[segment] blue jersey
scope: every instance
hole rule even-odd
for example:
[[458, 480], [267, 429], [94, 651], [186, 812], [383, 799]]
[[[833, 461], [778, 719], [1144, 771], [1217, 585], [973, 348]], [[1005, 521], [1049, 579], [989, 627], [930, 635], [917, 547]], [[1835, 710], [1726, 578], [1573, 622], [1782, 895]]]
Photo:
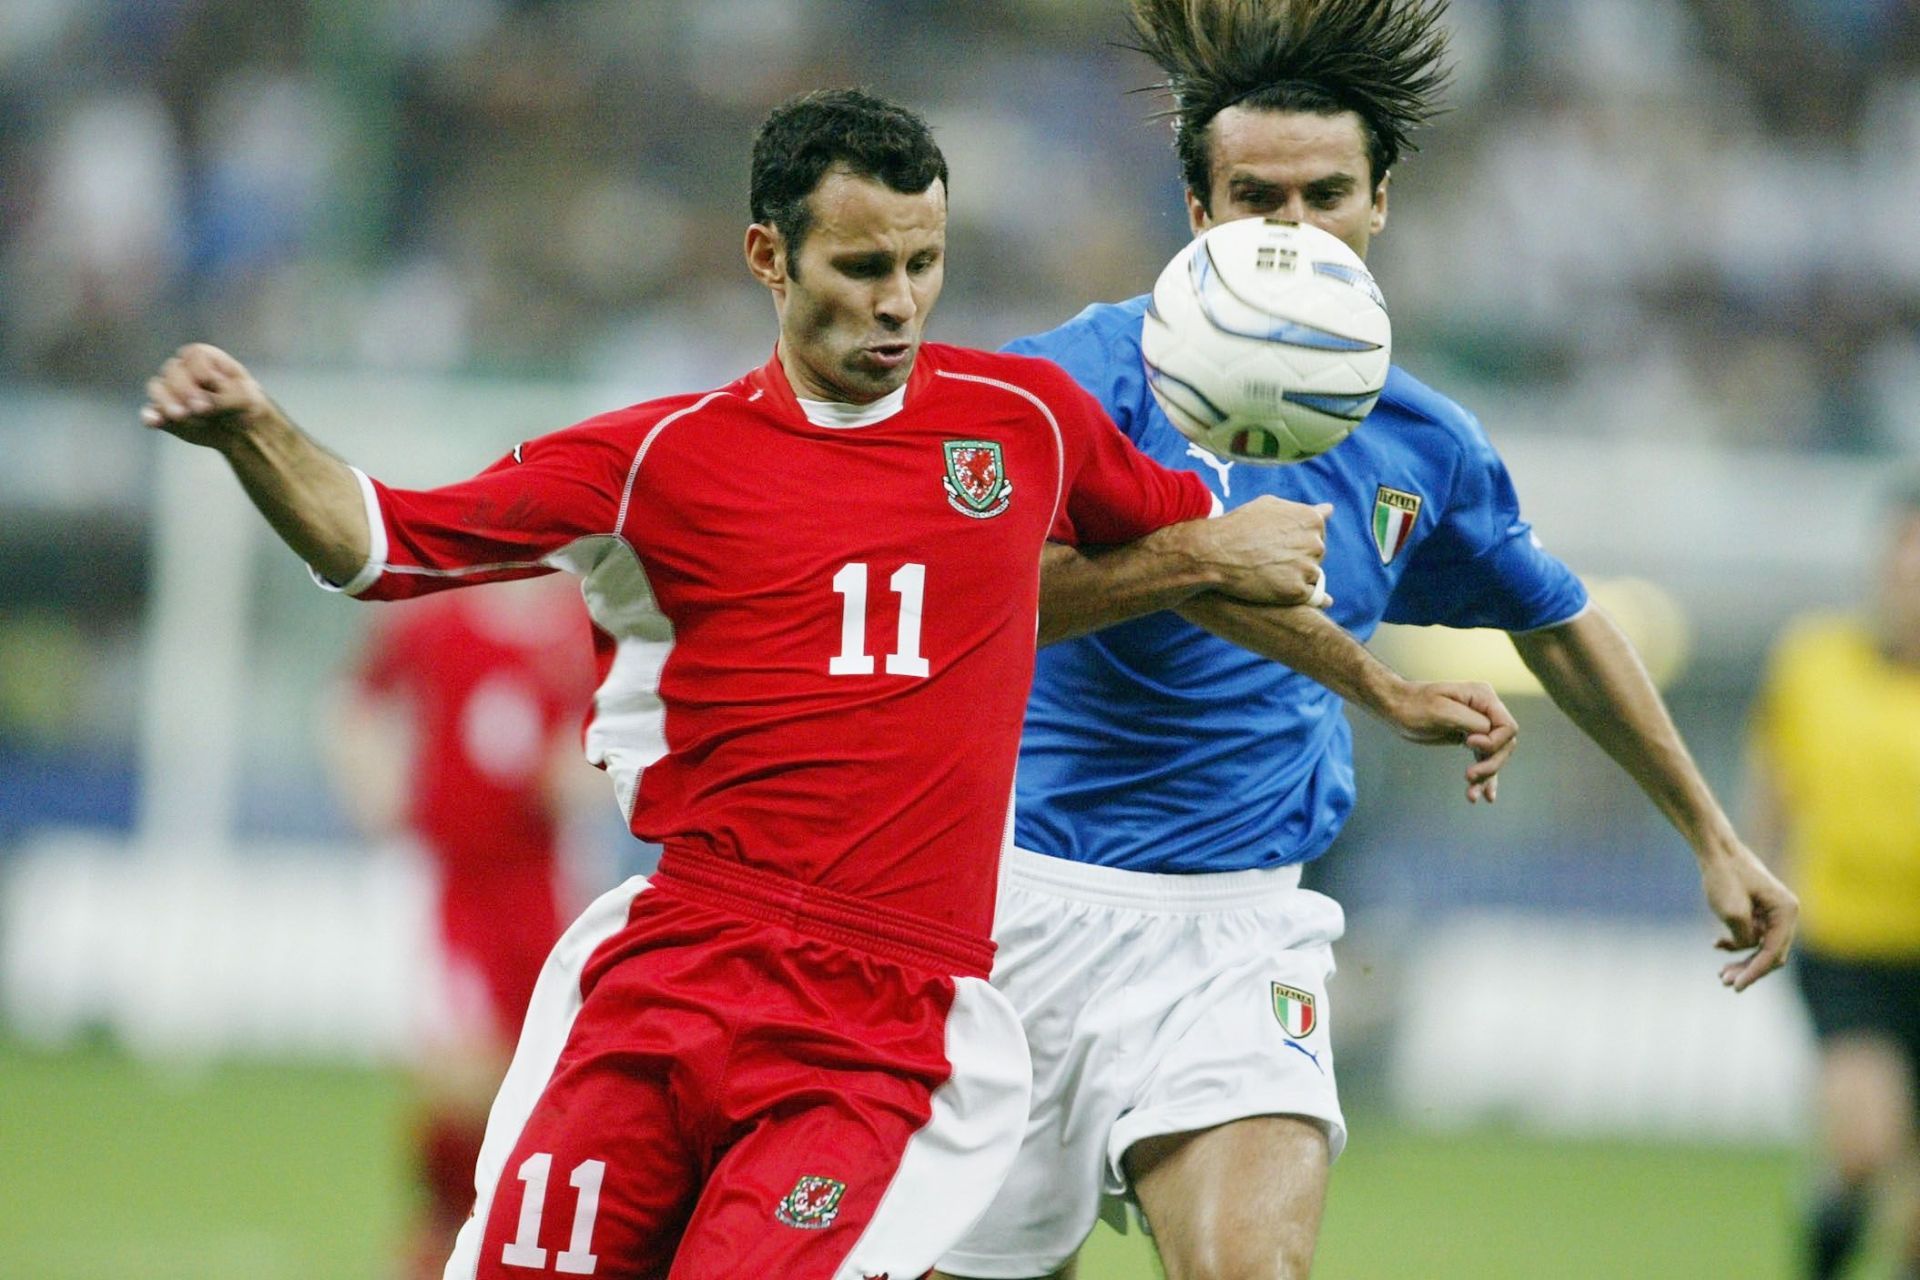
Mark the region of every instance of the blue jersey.
[[[1183, 873], [1234, 870], [1308, 861], [1327, 850], [1351, 810], [1355, 793], [1350, 732], [1340, 698], [1315, 681], [1204, 632], [1170, 612], [1159, 612], [1041, 650], [1022, 740], [1016, 790], [1016, 842], [1039, 853], [1130, 870]], [[1334, 619], [1364, 642], [1381, 622], [1527, 630], [1567, 621], [1585, 607], [1586, 591], [1573, 572], [1542, 550], [1523, 518], [1507, 471], [1474, 417], [1394, 366], [1375, 410], [1347, 440], [1320, 457], [1287, 466], [1232, 465], [1190, 442], [1168, 421], [1146, 387], [1140, 351], [1145, 298], [1092, 306], [1058, 329], [1011, 343], [1007, 350], [1052, 359], [1092, 393], [1139, 448], [1165, 465], [1197, 471], [1230, 509], [1265, 493], [1302, 502], [1332, 502], [1325, 563]]]

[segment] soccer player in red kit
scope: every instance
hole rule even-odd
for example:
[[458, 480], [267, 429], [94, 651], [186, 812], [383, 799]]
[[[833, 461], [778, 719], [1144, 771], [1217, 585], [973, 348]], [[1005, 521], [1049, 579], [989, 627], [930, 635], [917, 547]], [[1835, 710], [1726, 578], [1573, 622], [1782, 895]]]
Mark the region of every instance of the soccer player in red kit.
[[541, 975], [478, 1162], [476, 1205], [445, 1274], [500, 1280], [546, 1274], [713, 1280], [918, 1277], [985, 1207], [1022, 1138], [1030, 1071], [1017, 1017], [986, 981], [999, 858], [1006, 836], [1017, 738], [1034, 662], [1040, 553], [1047, 539], [1097, 546], [1152, 536], [1173, 544], [1198, 581], [1245, 598], [1297, 605], [1317, 596], [1323, 513], [1274, 498], [1211, 521], [1205, 487], [1134, 452], [1086, 393], [1050, 363], [921, 343], [945, 270], [946, 166], [923, 120], [855, 90], [798, 98], [773, 112], [754, 142], [746, 262], [774, 299], [780, 338], [771, 361], [726, 387], [625, 408], [527, 443], [474, 479], [432, 491], [396, 491], [348, 467], [292, 427], [233, 357], [207, 346], [186, 347], [149, 383], [144, 422], [221, 451], [264, 516], [322, 578], [370, 599], [565, 569], [582, 577], [601, 673], [585, 748], [612, 777], [635, 834], [665, 846], [658, 873], [605, 894], [566, 931]]
[[433, 874], [432, 969], [416, 982], [419, 1016], [412, 1040], [412, 1149], [422, 1200], [406, 1251], [406, 1276], [439, 1276], [455, 1233], [468, 1214], [488, 1106], [505, 1070], [541, 967], [578, 903], [566, 889], [559, 844], [573, 776], [592, 773], [580, 761], [579, 732], [593, 688], [588, 621], [577, 590], [551, 576], [422, 598], [381, 617], [347, 680], [327, 705], [326, 753], [344, 803], [370, 832], [406, 832]]

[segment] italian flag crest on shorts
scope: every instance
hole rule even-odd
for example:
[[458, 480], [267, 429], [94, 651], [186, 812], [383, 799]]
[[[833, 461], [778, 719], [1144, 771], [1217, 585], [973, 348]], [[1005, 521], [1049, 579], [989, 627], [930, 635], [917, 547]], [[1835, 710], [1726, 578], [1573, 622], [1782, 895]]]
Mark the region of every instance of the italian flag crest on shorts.
[[1317, 1024], [1315, 994], [1273, 981], [1271, 989], [1274, 1014], [1288, 1036], [1297, 1039], [1309, 1036]]

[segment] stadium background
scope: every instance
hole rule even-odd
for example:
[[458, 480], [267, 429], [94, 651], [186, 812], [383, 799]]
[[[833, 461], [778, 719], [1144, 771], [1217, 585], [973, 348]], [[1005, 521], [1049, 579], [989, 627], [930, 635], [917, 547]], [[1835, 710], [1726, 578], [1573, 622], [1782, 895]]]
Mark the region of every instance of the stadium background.
[[[421, 894], [400, 860], [356, 843], [320, 776], [313, 711], [366, 618], [315, 590], [240, 504], [216, 462], [152, 440], [133, 420], [143, 377], [181, 340], [216, 340], [254, 365], [293, 415], [346, 455], [399, 482], [465, 475], [520, 439], [611, 404], [718, 382], [766, 356], [772, 313], [739, 264], [748, 136], [772, 102], [815, 85], [862, 82], [926, 111], [953, 163], [951, 274], [934, 335], [989, 346], [1143, 288], [1186, 231], [1146, 65], [1117, 47], [1119, 0], [10, 0], [0, 11], [0, 1133], [0, 1274], [31, 1278], [373, 1276], [401, 1218], [395, 1062], [408, 922]], [[1920, 11], [1901, 0], [1456, 0], [1453, 107], [1394, 176], [1392, 221], [1372, 260], [1394, 312], [1399, 361], [1482, 414], [1546, 542], [1592, 579], [1643, 644], [1711, 781], [1737, 802], [1744, 714], [1767, 641], [1790, 611], [1859, 598], [1879, 482], [1920, 454]], [[1687, 852], [1622, 777], [1520, 681], [1498, 638], [1396, 635], [1381, 644], [1408, 671], [1499, 679], [1526, 728], [1496, 810], [1468, 810], [1447, 760], [1360, 726], [1360, 812], [1320, 875], [1351, 911], [1336, 993], [1356, 1139], [1334, 1179], [1324, 1276], [1786, 1276], [1807, 1056], [1801, 1016], [1777, 980], [1734, 1002], [1719, 991]], [[636, 860], [609, 817], [580, 824], [602, 875]], [[1137, 1255], [1107, 1238], [1089, 1277], [1148, 1275]]]

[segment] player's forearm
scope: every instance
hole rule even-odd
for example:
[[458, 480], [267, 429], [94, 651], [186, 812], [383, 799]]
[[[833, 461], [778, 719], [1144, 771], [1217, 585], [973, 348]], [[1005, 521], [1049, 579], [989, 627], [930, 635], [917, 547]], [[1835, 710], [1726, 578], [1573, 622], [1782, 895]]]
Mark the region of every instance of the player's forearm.
[[1626, 637], [1602, 610], [1594, 606], [1567, 624], [1511, 637], [1523, 660], [1568, 717], [1614, 759], [1702, 858], [1738, 842], [1731, 823], [1699, 771], [1652, 680]]
[[1130, 544], [1087, 550], [1050, 542], [1043, 552], [1040, 597], [1039, 645], [1044, 645], [1086, 634], [1128, 619], [1176, 606], [1218, 583], [1217, 570], [1190, 552], [1191, 522], [1163, 528]]
[[1394, 696], [1406, 686], [1403, 679], [1321, 610], [1310, 606], [1254, 606], [1210, 591], [1193, 596], [1175, 608], [1182, 617], [1221, 638], [1306, 675], [1342, 697], [1390, 721], [1395, 718]]
[[346, 583], [363, 569], [370, 552], [370, 531], [358, 479], [346, 464], [322, 448], [277, 410], [257, 415], [218, 446], [253, 503], [290, 548], [330, 582]]

